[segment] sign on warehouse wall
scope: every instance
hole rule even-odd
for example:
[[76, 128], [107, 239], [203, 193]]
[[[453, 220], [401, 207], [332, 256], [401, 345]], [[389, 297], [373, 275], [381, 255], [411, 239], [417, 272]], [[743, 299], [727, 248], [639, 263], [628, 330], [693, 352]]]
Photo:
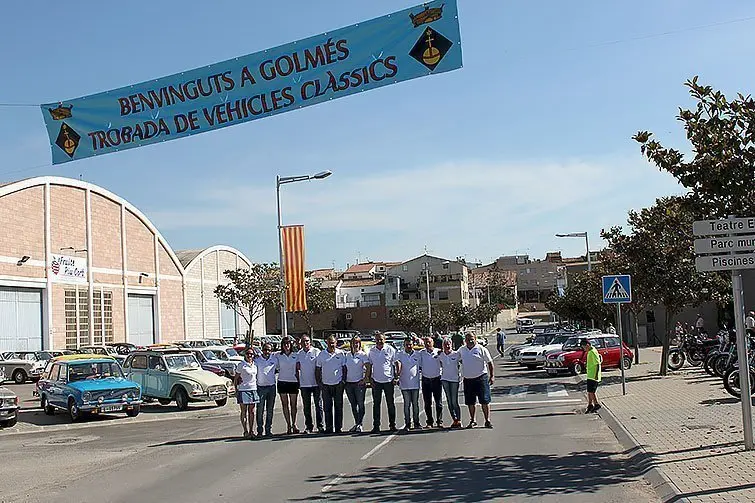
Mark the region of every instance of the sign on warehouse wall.
[[407, 80], [461, 68], [462, 58], [456, 0], [437, 0], [419, 6], [295, 42], [181, 73], [76, 99], [41, 105], [55, 164], [175, 139], [261, 118]]

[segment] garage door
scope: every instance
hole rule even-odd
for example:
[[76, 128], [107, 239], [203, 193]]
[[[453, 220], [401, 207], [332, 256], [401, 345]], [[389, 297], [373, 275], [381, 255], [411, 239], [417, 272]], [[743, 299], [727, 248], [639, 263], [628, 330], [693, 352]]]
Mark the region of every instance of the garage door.
[[236, 336], [237, 332], [237, 319], [236, 312], [222, 304], [221, 305], [221, 315], [220, 319], [221, 325], [221, 332], [220, 336], [224, 338], [232, 338]]
[[36, 351], [42, 349], [42, 290], [20, 288], [0, 287], [0, 351]]
[[139, 346], [146, 346], [155, 343], [154, 324], [154, 297], [150, 295], [135, 295], [129, 294], [128, 299], [128, 311], [129, 331], [128, 342], [132, 343]]

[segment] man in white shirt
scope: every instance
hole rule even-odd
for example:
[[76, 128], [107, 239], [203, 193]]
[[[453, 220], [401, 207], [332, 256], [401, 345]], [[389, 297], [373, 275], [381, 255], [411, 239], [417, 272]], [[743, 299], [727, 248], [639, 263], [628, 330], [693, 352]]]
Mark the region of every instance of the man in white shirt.
[[486, 348], [477, 344], [475, 335], [468, 332], [465, 337], [466, 344], [459, 349], [459, 355], [461, 360], [462, 372], [464, 379], [464, 388], [465, 404], [469, 407], [470, 421], [468, 428], [476, 427], [476, 400], [480, 402], [485, 420], [485, 428], [492, 428], [489, 416], [489, 404], [491, 400], [490, 386], [494, 383], [494, 375], [492, 357]]
[[342, 430], [343, 416], [344, 369], [346, 362], [345, 354], [340, 350], [336, 348], [337, 341], [333, 334], [326, 339], [327, 349], [319, 353], [316, 360], [316, 378], [321, 387], [323, 404], [326, 434], [340, 434]]
[[439, 350], [434, 347], [434, 340], [430, 337], [424, 337], [424, 343], [425, 349], [419, 351], [420, 361], [420, 367], [422, 378], [422, 391], [427, 428], [432, 428], [434, 424], [432, 402], [434, 398], [434, 402], [438, 428], [443, 428], [442, 411], [442, 394], [441, 371], [441, 364], [439, 358]]
[[460, 409], [458, 397], [459, 381], [459, 371], [460, 359], [458, 351], [452, 351], [452, 341], [449, 337], [442, 340], [442, 351], [439, 353], [438, 358], [441, 364], [441, 382], [447, 401], [450, 414], [453, 421], [451, 428], [457, 429], [461, 428], [460, 413]]
[[390, 432], [396, 432], [395, 419], [396, 415], [394, 397], [394, 386], [396, 381], [394, 375], [394, 363], [396, 352], [392, 346], [385, 344], [385, 336], [381, 333], [375, 333], [375, 344], [368, 353], [368, 359], [365, 372], [366, 378], [371, 382], [373, 401], [373, 426], [372, 433], [380, 433], [382, 395], [385, 394], [389, 421], [389, 428]]
[[419, 398], [420, 376], [420, 357], [418, 353], [414, 351], [412, 338], [408, 337], [404, 340], [404, 350], [399, 352], [396, 356], [396, 373], [399, 377], [399, 384], [403, 397], [404, 407], [404, 417], [405, 423], [403, 429], [404, 431], [412, 429], [412, 418], [413, 420], [413, 429], [417, 429], [421, 428], [419, 421], [419, 410], [418, 406]]
[[353, 433], [361, 433], [363, 429], [363, 420], [365, 413], [365, 394], [366, 390], [365, 381], [365, 365], [367, 361], [367, 355], [362, 349], [360, 336], [354, 336], [350, 342], [350, 351], [345, 355], [346, 359], [346, 378], [345, 391], [350, 403], [355, 424], [349, 431]]
[[746, 315], [745, 324], [746, 332], [751, 336], [755, 336], [755, 312], [751, 311]]
[[268, 342], [262, 345], [262, 354], [255, 359], [254, 362], [257, 369], [257, 386], [260, 402], [256, 411], [257, 435], [262, 437], [263, 431], [263, 417], [264, 419], [264, 434], [268, 437], [272, 435], [272, 425], [276, 392], [276, 379], [277, 357], [271, 353], [272, 348]]
[[297, 355], [296, 371], [303, 403], [303, 411], [305, 418], [305, 433], [312, 433], [315, 425], [312, 416], [312, 402], [314, 399], [316, 425], [320, 433], [324, 433], [323, 418], [323, 413], [321, 399], [321, 391], [316, 379], [315, 371], [316, 367], [316, 359], [320, 352], [320, 350], [311, 346], [310, 337], [305, 335], [301, 338], [300, 343], [301, 348]]
[[702, 335], [704, 331], [704, 320], [701, 314], [698, 314], [697, 317], [695, 324], [696, 331], [698, 336]]

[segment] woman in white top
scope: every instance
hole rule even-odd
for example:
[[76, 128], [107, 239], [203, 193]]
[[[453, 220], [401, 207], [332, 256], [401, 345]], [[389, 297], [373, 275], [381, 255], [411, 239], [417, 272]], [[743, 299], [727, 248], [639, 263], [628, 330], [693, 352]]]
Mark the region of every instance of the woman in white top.
[[441, 383], [447, 402], [449, 411], [453, 421], [451, 427], [455, 429], [461, 428], [460, 413], [460, 408], [458, 396], [459, 386], [459, 367], [460, 359], [458, 351], [452, 351], [452, 341], [448, 338], [444, 338], [442, 342], [442, 350], [438, 355], [442, 370], [441, 375]]
[[299, 432], [296, 423], [299, 387], [299, 383], [296, 374], [297, 354], [292, 349], [292, 339], [286, 335], [281, 342], [281, 350], [277, 356], [277, 367], [278, 373], [277, 390], [281, 400], [284, 417], [287, 423], [287, 434], [298, 434]]
[[254, 354], [252, 349], [244, 351], [244, 360], [238, 363], [235, 373], [234, 380], [234, 384], [236, 388], [237, 402], [240, 406], [240, 418], [243, 429], [243, 434], [244, 438], [255, 438], [253, 431], [255, 412], [255, 407], [259, 400], [259, 396], [257, 392], [257, 367], [253, 364]]

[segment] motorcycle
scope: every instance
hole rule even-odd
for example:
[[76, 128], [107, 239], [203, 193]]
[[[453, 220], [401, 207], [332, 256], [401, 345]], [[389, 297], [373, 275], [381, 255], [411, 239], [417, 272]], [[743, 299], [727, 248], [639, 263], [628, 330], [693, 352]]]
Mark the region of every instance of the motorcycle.
[[681, 343], [676, 347], [670, 349], [667, 359], [667, 364], [668, 368], [675, 371], [681, 369], [684, 365], [688, 361], [691, 366], [698, 367], [702, 365], [709, 352], [719, 345], [718, 339], [707, 339], [687, 333], [681, 335]]

